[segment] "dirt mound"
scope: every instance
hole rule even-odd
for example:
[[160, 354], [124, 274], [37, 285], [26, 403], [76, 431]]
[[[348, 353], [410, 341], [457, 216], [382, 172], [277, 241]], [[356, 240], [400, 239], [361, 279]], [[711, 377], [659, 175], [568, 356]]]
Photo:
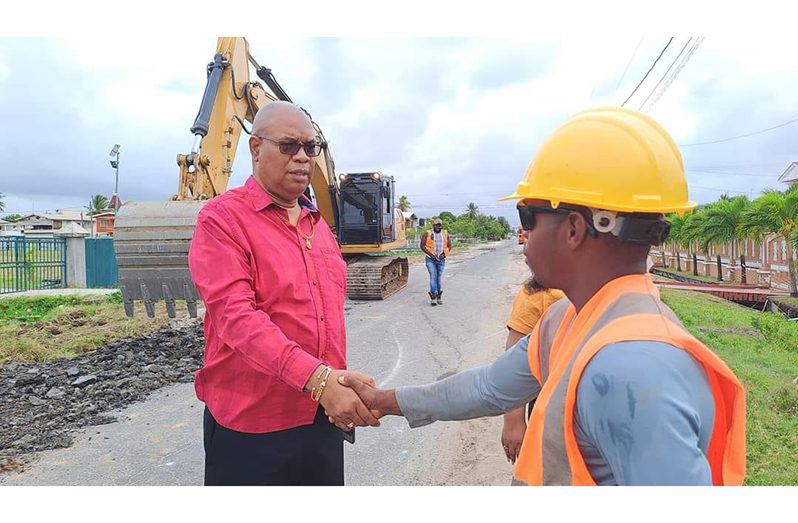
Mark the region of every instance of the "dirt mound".
[[[11, 364], [0, 366], [0, 473], [14, 468], [16, 459], [27, 453], [69, 446], [72, 442], [71, 432], [84, 426], [110, 423], [116, 420], [103, 413], [143, 399], [151, 392], [167, 384], [192, 381], [195, 371], [201, 366], [204, 340], [201, 322], [194, 322], [176, 329], [167, 328], [139, 338], [128, 338], [119, 340], [76, 359], [55, 361], [42, 364]], [[67, 329], [91, 320], [77, 311], [65, 318], [60, 328]]]

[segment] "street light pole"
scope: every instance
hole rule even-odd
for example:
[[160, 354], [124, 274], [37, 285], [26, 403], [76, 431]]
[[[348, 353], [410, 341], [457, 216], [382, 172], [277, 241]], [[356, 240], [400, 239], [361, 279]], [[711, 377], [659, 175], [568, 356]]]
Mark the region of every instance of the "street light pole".
[[115, 157], [115, 160], [110, 161], [111, 166], [115, 169], [115, 188], [114, 195], [112, 199], [115, 203], [115, 207], [118, 206], [118, 173], [120, 150], [120, 145], [116, 143], [110, 153], [111, 158]]
[[115, 189], [114, 194], [118, 194], [118, 181], [119, 161], [119, 157], [120, 155], [118, 151], [117, 152], [116, 157], [116, 161], [114, 162], [115, 172]]

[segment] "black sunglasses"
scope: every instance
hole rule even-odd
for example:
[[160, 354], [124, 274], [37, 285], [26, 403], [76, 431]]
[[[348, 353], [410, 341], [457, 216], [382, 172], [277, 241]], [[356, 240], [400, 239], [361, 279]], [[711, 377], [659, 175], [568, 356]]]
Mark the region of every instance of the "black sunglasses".
[[[529, 231], [533, 229], [535, 224], [535, 214], [541, 213], [567, 215], [573, 212], [579, 212], [579, 210], [562, 207], [554, 208], [546, 207], [524, 206], [517, 206], [522, 229], [526, 231]], [[590, 220], [586, 218], [586, 222], [589, 236], [596, 238], [598, 234]]]
[[295, 141], [279, 141], [263, 136], [253, 135], [260, 139], [266, 140], [277, 145], [280, 152], [286, 155], [292, 156], [298, 153], [299, 149], [303, 148], [306, 154], [310, 157], [317, 157], [326, 146], [326, 143], [318, 142], [302, 143]]

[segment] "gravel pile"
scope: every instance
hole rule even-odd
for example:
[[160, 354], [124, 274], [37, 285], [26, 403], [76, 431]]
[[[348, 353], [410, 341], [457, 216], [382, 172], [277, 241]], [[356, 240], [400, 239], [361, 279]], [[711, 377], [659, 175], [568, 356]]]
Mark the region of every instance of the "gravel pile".
[[119, 340], [77, 359], [50, 362], [45, 364], [11, 364], [0, 366], [0, 471], [12, 469], [16, 459], [28, 453], [69, 446], [72, 442], [71, 432], [86, 426], [110, 423], [117, 420], [104, 413], [143, 399], [151, 392], [165, 385], [192, 381], [196, 370], [201, 367], [204, 340], [201, 322], [191, 321], [177, 327], [164, 329], [140, 338]]

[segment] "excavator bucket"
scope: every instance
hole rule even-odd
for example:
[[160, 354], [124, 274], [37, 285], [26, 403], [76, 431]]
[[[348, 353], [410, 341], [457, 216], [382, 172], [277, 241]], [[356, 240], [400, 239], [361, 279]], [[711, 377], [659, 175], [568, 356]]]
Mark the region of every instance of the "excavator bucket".
[[119, 271], [120, 285], [127, 315], [133, 317], [135, 300], [143, 300], [148, 317], [154, 317], [154, 308], [157, 301], [164, 300], [169, 317], [175, 317], [175, 300], [186, 300], [191, 317], [196, 317], [197, 311], [196, 306], [198, 295], [191, 281], [188, 265], [188, 253], [198, 214], [206, 201], [185, 200], [160, 202], [127, 202], [117, 212], [115, 221], [114, 244]]

